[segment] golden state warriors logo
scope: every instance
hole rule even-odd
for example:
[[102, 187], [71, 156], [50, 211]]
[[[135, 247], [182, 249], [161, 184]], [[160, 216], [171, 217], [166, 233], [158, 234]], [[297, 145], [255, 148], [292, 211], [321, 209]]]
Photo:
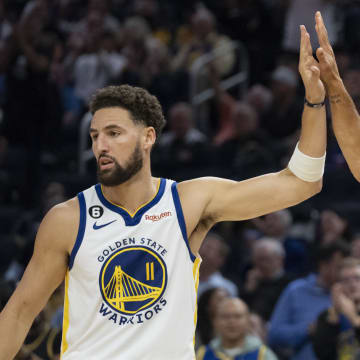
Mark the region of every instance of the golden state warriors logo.
[[167, 274], [166, 265], [159, 255], [152, 250], [148, 248], [140, 246], [130, 246], [122, 249], [110, 256], [103, 265], [100, 274], [100, 288], [102, 296], [106, 304], [119, 313], [127, 315], [132, 315], [151, 306], [159, 300], [164, 292], [167, 282]]

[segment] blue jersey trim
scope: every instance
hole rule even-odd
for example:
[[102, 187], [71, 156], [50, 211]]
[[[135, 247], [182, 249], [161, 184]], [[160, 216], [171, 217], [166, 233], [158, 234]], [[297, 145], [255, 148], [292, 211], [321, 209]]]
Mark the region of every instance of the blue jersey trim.
[[123, 217], [126, 226], [134, 226], [139, 224], [143, 215], [152, 207], [157, 204], [160, 200], [164, 192], [166, 183], [165, 179], [161, 178], [159, 187], [158, 192], [152, 200], [144, 206], [142, 207], [132, 216], [125, 210], [122, 208], [113, 204], [106, 199], [103, 194], [101, 188], [100, 184], [95, 184], [95, 189], [99, 199], [104, 206], [113, 211], [117, 213]]
[[82, 192], [78, 194], [78, 198], [80, 209], [80, 219], [77, 237], [73, 248], [70, 256], [69, 265], [69, 271], [73, 267], [74, 261], [78, 251], [82, 243], [85, 231], [86, 223], [86, 204], [84, 196]]
[[187, 234], [185, 221], [181, 204], [179, 196], [177, 189], [177, 183], [175, 182], [171, 185], [171, 189], [174, 203], [180, 228], [183, 236], [183, 238], [188, 249], [192, 262], [194, 262], [196, 258], [196, 257], [192, 252], [190, 248], [188, 239]]

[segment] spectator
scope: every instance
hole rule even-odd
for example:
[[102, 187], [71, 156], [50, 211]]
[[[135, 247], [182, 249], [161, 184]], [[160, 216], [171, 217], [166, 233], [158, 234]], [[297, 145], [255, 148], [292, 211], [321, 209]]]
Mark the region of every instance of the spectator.
[[344, 260], [339, 273], [339, 282], [332, 286], [332, 300], [331, 307], [319, 315], [314, 332], [312, 337], [312, 341], [315, 353], [319, 360], [346, 359], [358, 359], [360, 355], [360, 259], [348, 258]]
[[231, 109], [230, 120], [233, 126], [233, 130], [231, 138], [226, 141], [218, 148], [219, 166], [225, 170], [231, 168], [231, 177], [244, 179], [252, 177], [257, 175], [261, 169], [266, 169], [268, 173], [276, 170], [278, 166], [274, 153], [274, 147], [268, 135], [259, 128], [259, 123], [258, 114], [252, 106], [244, 102], [235, 102]]
[[302, 275], [308, 270], [309, 262], [308, 246], [306, 240], [297, 235], [298, 236], [292, 236], [291, 231], [293, 220], [292, 215], [288, 209], [283, 210], [271, 213], [259, 218], [254, 219], [253, 222], [263, 236], [269, 237], [282, 243], [285, 250], [285, 271], [297, 275]]
[[246, 304], [238, 298], [228, 298], [222, 300], [218, 305], [215, 312], [214, 325], [218, 335], [209, 345], [200, 347], [197, 352], [196, 357], [197, 360], [220, 360], [225, 358], [238, 359], [253, 359], [276, 360], [277, 358], [269, 348], [264, 345], [258, 337], [249, 333], [250, 321], [250, 314]]
[[265, 322], [257, 313], [251, 312], [250, 315], [250, 332], [260, 338], [263, 343], [266, 343], [267, 335], [267, 325]]
[[86, 105], [90, 99], [90, 95], [97, 89], [108, 85], [120, 76], [127, 62], [125, 57], [116, 51], [116, 46], [114, 36], [114, 34], [105, 32], [97, 35], [98, 37], [87, 36], [85, 40], [86, 44], [86, 53], [79, 56], [74, 64], [74, 87], [75, 95]]
[[245, 93], [244, 101], [248, 103], [253, 106], [253, 107], [257, 112], [260, 117], [268, 110], [271, 105], [273, 99], [272, 98], [272, 92], [266, 87], [260, 84], [255, 84], [249, 88], [246, 94]]
[[13, 258], [4, 276], [6, 280], [15, 283], [21, 279], [24, 269], [30, 260], [33, 252], [35, 237], [39, 227], [41, 220], [52, 207], [66, 200], [64, 184], [55, 182], [51, 182], [43, 190], [40, 207], [30, 212], [27, 212], [18, 217], [17, 221], [14, 222], [12, 232], [12, 236], [13, 240], [16, 245], [16, 254]]
[[345, 216], [341, 215], [338, 211], [335, 211], [331, 209], [326, 209], [320, 212], [320, 220], [318, 228], [317, 238], [319, 243], [322, 244], [332, 243], [338, 239], [341, 239], [345, 241], [349, 241], [351, 236], [349, 223]]
[[276, 68], [272, 73], [269, 86], [272, 93], [272, 101], [271, 105], [261, 118], [261, 126], [272, 136], [277, 139], [284, 139], [294, 134], [300, 127], [300, 115], [303, 109], [303, 98], [298, 96], [297, 90], [298, 84], [298, 76], [293, 69], [287, 66], [281, 65]]
[[271, 318], [268, 337], [270, 346], [280, 352], [291, 351], [290, 360], [316, 360], [311, 341], [311, 336], [314, 330], [314, 324], [319, 314], [331, 305], [330, 290], [337, 280], [338, 272], [343, 258], [349, 254], [349, 250], [347, 244], [340, 242], [335, 242], [330, 244], [322, 245], [319, 250], [317, 260], [317, 274], [313, 273], [306, 277], [290, 283], [281, 295], [277, 303]]
[[10, 49], [7, 53], [6, 68], [6, 96], [4, 106], [4, 132], [10, 144], [25, 146], [27, 154], [26, 182], [29, 190], [23, 194], [22, 201], [28, 206], [36, 205], [41, 191], [42, 161], [44, 152], [56, 152], [62, 112], [61, 100], [56, 84], [48, 79], [50, 72], [54, 49], [59, 40], [58, 35], [49, 26], [49, 2], [42, 0], [34, 0], [27, 3], [10, 39]]
[[[109, 7], [110, 1], [108, 0], [89, 0], [88, 3], [88, 7], [87, 9], [88, 13], [97, 12], [102, 20], [102, 24], [103, 28], [106, 32], [116, 33], [120, 28], [120, 24], [118, 20], [110, 13]], [[85, 33], [90, 30], [94, 31], [98, 30], [90, 27], [89, 30], [88, 23], [86, 21], [82, 21], [78, 24], [77, 31], [83, 32]]]
[[[216, 19], [213, 13], [201, 3], [198, 3], [190, 17], [191, 25], [188, 40], [183, 43], [175, 55], [172, 62], [172, 67], [173, 71], [177, 71], [182, 70], [192, 75], [192, 82], [191, 86], [198, 92], [206, 89], [211, 86], [209, 79], [209, 69], [206, 67], [202, 67], [196, 72], [192, 72], [192, 67], [197, 59], [204, 55], [220, 53], [220, 55], [213, 59], [212, 64], [221, 78], [231, 74], [234, 68], [236, 57], [235, 51], [232, 46], [231, 39], [219, 32], [216, 28]], [[210, 134], [212, 130], [209, 121], [211, 114], [211, 110], [209, 104], [204, 102], [197, 108], [199, 109], [197, 119], [198, 127], [207, 134]]]
[[263, 320], [268, 321], [275, 305], [279, 297], [283, 290], [292, 279], [290, 275], [285, 272], [284, 265], [285, 252], [281, 243], [275, 240], [264, 238], [257, 240], [252, 250], [252, 267], [247, 273], [242, 293], [242, 297], [249, 307], [251, 311], [261, 316]]
[[127, 66], [120, 80], [123, 83], [128, 83], [135, 86], [145, 86], [146, 84], [148, 75], [146, 73], [145, 66], [148, 56], [147, 41], [152, 38], [151, 30], [147, 22], [142, 17], [136, 16], [128, 18], [124, 23], [122, 36], [123, 42], [121, 52], [127, 59]]
[[11, 146], [6, 138], [0, 135], [0, 202], [2, 205], [6, 205], [17, 202], [18, 200], [27, 190], [25, 178], [26, 170], [26, 151], [21, 147], [17, 147]]
[[176, 72], [172, 72], [170, 66], [171, 58], [170, 53], [165, 44], [155, 37], [151, 37], [146, 41], [147, 57], [144, 65], [143, 74], [143, 80], [144, 84], [149, 91], [157, 97], [162, 105], [164, 113], [167, 115], [171, 106], [180, 101], [188, 101], [188, 83], [187, 74], [180, 70]]
[[235, 54], [230, 45], [231, 39], [220, 33], [216, 30], [216, 19], [214, 15], [211, 11], [202, 5], [201, 5], [196, 8], [191, 17], [191, 26], [192, 36], [189, 42], [185, 43], [179, 50], [175, 57], [172, 65], [174, 70], [181, 68], [189, 70], [194, 61], [200, 56], [220, 48], [228, 50], [223, 52], [224, 55], [218, 58], [214, 61], [214, 65], [221, 77], [229, 73], [232, 69], [235, 63]]
[[49, 302], [44, 309], [35, 320], [30, 330], [20, 351], [15, 360], [47, 360], [45, 359], [54, 360], [60, 360], [61, 334], [61, 322], [58, 321], [58, 311], [62, 316], [62, 300], [64, 296], [64, 287], [60, 286], [54, 293], [50, 299]]
[[200, 268], [200, 272], [198, 292], [199, 297], [206, 290], [213, 287], [220, 287], [224, 289], [232, 296], [237, 296], [238, 290], [235, 284], [223, 276], [220, 271], [221, 267], [225, 263], [229, 250], [227, 245], [221, 236], [213, 232], [209, 232], [206, 237], [200, 249], [200, 254], [203, 260]]
[[225, 289], [218, 287], [214, 287], [204, 291], [199, 298], [198, 303], [197, 329], [196, 333], [197, 337], [197, 345], [201, 344], [206, 345], [215, 337], [215, 333], [213, 325], [216, 308], [221, 301], [230, 295]]
[[177, 103], [170, 108], [169, 115], [169, 131], [164, 133], [159, 143], [157, 154], [154, 154], [157, 159], [157, 165], [166, 176], [179, 180], [190, 176], [191, 173], [199, 175], [199, 167], [203, 172], [205, 167], [209, 162], [209, 144], [206, 136], [194, 127], [194, 122], [192, 110], [189, 104], [185, 103]]
[[[272, 41], [273, 38], [281, 39], [283, 30], [283, 21], [285, 12], [282, 8], [283, 1], [243, 0], [240, 1], [214, 1], [212, 8], [218, 19], [221, 27], [224, 31], [226, 35], [230, 36], [233, 40], [241, 41], [247, 49], [251, 66], [250, 79], [251, 84], [258, 81], [263, 81], [266, 77], [266, 72], [272, 69], [281, 50], [281, 41]], [[266, 52], [266, 57], [262, 56]]]
[[360, 233], [356, 233], [352, 238], [351, 241], [351, 256], [355, 258], [360, 259]]

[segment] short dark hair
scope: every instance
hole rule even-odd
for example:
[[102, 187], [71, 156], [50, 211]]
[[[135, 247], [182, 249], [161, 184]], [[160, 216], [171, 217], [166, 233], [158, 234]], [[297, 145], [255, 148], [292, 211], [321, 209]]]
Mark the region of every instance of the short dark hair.
[[92, 116], [97, 111], [104, 108], [115, 107], [119, 107], [129, 111], [132, 120], [136, 123], [141, 123], [147, 126], [152, 126], [155, 130], [157, 139], [159, 138], [166, 123], [161, 106], [157, 98], [144, 89], [139, 87], [135, 87], [128, 85], [122, 85], [118, 86], [107, 86], [96, 91], [91, 100], [89, 105]]
[[345, 257], [349, 256], [350, 254], [350, 248], [348, 244], [342, 240], [337, 240], [331, 243], [321, 245], [318, 250], [316, 255], [318, 265], [321, 263], [328, 262], [330, 261], [335, 253], [340, 253]]

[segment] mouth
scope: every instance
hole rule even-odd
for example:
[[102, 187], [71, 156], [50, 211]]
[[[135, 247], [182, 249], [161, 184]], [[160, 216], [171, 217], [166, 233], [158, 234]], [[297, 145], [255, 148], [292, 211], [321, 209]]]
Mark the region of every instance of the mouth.
[[103, 156], [103, 157], [100, 158], [98, 162], [99, 166], [100, 169], [103, 170], [111, 169], [114, 165], [114, 162], [111, 158]]

